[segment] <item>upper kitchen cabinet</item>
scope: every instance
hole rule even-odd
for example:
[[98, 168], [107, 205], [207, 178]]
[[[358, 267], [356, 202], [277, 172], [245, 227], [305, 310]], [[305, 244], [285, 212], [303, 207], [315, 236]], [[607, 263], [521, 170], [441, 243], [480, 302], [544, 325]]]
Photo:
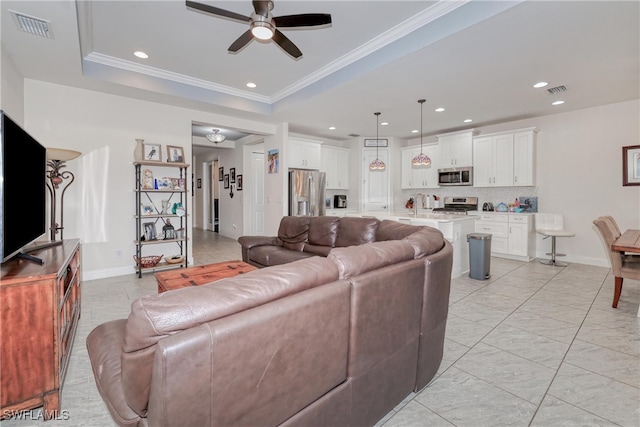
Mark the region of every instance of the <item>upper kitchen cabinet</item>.
[[513, 186], [513, 134], [501, 134], [499, 135], [475, 138], [473, 148], [474, 170], [474, 186], [479, 187], [488, 187]]
[[514, 133], [514, 154], [513, 158], [514, 164], [514, 186], [534, 186], [536, 183], [536, 136], [537, 130], [533, 128], [523, 130]]
[[320, 170], [326, 172], [326, 189], [333, 189], [346, 190], [349, 186], [349, 162], [350, 150], [342, 148], [329, 146], [324, 145], [321, 149], [321, 166]]
[[467, 130], [446, 134], [438, 135], [438, 140], [440, 148], [440, 155], [439, 168], [464, 167], [473, 165], [473, 130]]
[[427, 145], [423, 145], [422, 152], [431, 159], [431, 165], [427, 166], [413, 166], [411, 162], [414, 157], [420, 153], [421, 147], [411, 147], [403, 148], [401, 158], [402, 163], [401, 168], [401, 184], [403, 189], [426, 188], [439, 188], [438, 183], [438, 175], [437, 170], [440, 166], [439, 165], [440, 149], [438, 144], [431, 144]]
[[319, 170], [321, 167], [321, 142], [317, 141], [305, 140], [294, 138], [289, 138], [289, 168], [308, 169], [314, 169]]
[[473, 139], [474, 186], [481, 187], [535, 186], [535, 127], [521, 130], [484, 135]]

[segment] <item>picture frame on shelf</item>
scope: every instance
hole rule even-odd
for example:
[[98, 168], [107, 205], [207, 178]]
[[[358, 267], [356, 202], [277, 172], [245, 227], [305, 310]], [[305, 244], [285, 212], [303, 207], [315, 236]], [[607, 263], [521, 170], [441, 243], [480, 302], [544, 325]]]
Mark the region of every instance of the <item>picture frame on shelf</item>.
[[219, 181], [223, 181], [224, 177], [224, 169], [223, 167], [219, 167], [219, 175], [218, 179]]
[[183, 147], [167, 145], [167, 162], [176, 163], [184, 163], [184, 151]]
[[230, 184], [229, 181], [229, 174], [225, 174], [224, 177], [224, 189], [228, 189]]
[[373, 138], [375, 139], [364, 139], [364, 146], [367, 147], [388, 147], [388, 139], [377, 139]]
[[149, 162], [162, 162], [161, 144], [147, 143], [143, 143], [143, 160]]
[[155, 223], [153, 222], [145, 222], [147, 223], [143, 223], [144, 235], [145, 241], [150, 241], [157, 240], [157, 236], [156, 232]]
[[153, 206], [151, 205], [143, 205], [141, 209], [141, 214], [144, 215], [151, 215], [155, 214], [155, 210]]
[[230, 178], [230, 183], [235, 183], [236, 181], [236, 172], [235, 168], [230, 168], [230, 174], [229, 172]]
[[160, 178], [156, 179], [156, 188], [159, 190], [171, 190], [172, 188], [172, 183], [171, 178], [167, 177], [162, 177], [164, 178]]
[[640, 185], [640, 145], [633, 146], [622, 147], [623, 151], [623, 186], [636, 186]]
[[185, 187], [185, 180], [182, 178], [170, 178], [171, 184], [171, 189], [174, 190], [180, 191], [184, 191]]
[[238, 176], [237, 174], [237, 190], [240, 191], [242, 190], [243, 184], [243, 175], [239, 174]]

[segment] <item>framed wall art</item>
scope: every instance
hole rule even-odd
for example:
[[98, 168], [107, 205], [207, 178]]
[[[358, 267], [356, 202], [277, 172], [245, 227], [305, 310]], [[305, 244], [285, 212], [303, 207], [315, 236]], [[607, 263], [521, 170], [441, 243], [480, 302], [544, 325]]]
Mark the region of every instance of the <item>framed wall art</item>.
[[143, 151], [144, 161], [160, 162], [162, 161], [161, 148], [161, 144], [143, 143]]
[[635, 186], [640, 185], [640, 145], [631, 146], [623, 147], [623, 186]]
[[388, 139], [364, 139], [364, 146], [367, 147], [388, 147]]
[[236, 181], [236, 172], [235, 168], [230, 168], [230, 181], [231, 183], [235, 183]]
[[237, 190], [240, 191], [242, 190], [243, 184], [243, 177], [240, 173], [238, 176], [237, 174]]
[[218, 176], [219, 181], [223, 181], [224, 177], [224, 169], [223, 167], [219, 167], [219, 178]]
[[167, 161], [170, 162], [179, 163], [183, 163], [184, 161], [184, 152], [183, 147], [176, 146], [172, 146], [168, 145], [167, 148]]
[[225, 174], [224, 177], [223, 182], [224, 180], [224, 189], [228, 189], [230, 184], [229, 181], [229, 174]]

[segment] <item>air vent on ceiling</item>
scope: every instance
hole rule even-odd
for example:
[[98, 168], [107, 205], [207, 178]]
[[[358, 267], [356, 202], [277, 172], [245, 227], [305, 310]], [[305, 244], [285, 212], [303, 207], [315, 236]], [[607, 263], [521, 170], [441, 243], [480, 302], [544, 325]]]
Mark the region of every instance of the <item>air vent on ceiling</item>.
[[20, 30], [31, 34], [41, 36], [47, 38], [53, 38], [53, 33], [50, 27], [50, 22], [39, 18], [34, 17], [18, 12], [11, 10], [9, 11], [13, 17], [16, 24]]
[[553, 95], [567, 91], [567, 89], [564, 85], [560, 85], [552, 88], [547, 89], [548, 92]]
[[360, 135], [352, 133], [348, 134], [349, 137], [359, 137]]

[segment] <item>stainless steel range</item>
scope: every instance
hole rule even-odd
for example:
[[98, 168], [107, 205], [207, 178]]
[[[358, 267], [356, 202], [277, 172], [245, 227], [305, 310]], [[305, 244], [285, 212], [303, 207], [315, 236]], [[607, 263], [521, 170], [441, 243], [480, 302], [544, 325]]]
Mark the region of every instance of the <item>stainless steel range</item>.
[[478, 208], [478, 197], [444, 197], [444, 207], [438, 208], [433, 208], [433, 213], [454, 214], [463, 215], [467, 215], [467, 211], [476, 211]]

